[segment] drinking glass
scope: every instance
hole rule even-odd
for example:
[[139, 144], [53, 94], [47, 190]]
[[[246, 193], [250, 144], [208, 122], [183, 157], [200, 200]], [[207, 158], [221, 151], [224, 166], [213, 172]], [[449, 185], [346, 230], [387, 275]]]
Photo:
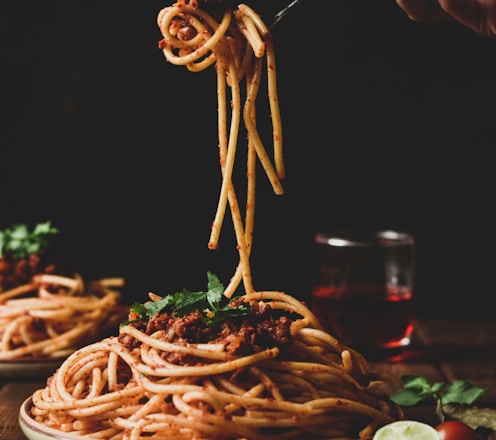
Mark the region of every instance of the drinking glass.
[[409, 345], [415, 322], [415, 316], [413, 303], [415, 268], [415, 240], [411, 233], [392, 230], [365, 231], [361, 230], [319, 231], [315, 236], [314, 271], [312, 285], [312, 309], [326, 329], [330, 333], [343, 343], [364, 353], [371, 355], [386, 350], [402, 349]]

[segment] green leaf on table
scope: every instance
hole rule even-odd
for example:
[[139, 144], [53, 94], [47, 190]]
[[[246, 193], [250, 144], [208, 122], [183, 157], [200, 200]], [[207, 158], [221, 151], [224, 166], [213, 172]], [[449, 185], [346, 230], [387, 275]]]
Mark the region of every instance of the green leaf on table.
[[475, 386], [465, 381], [458, 380], [448, 384], [443, 391], [440, 397], [442, 404], [457, 403], [471, 404], [477, 400], [485, 391], [485, 389]]
[[474, 430], [478, 428], [496, 429], [496, 410], [492, 409], [481, 408], [471, 405], [487, 390], [474, 385], [466, 381], [457, 380], [447, 384], [440, 382], [436, 382], [432, 383], [422, 376], [410, 375], [402, 375], [400, 378], [404, 387], [391, 396], [391, 400], [401, 406], [414, 406], [422, 402], [435, 402], [435, 411], [440, 421], [443, 422], [449, 419], [462, 421], [468, 425]]
[[403, 388], [391, 396], [391, 400], [402, 406], [413, 406], [421, 402], [429, 400], [437, 400], [437, 392], [442, 388], [444, 384], [440, 382], [432, 383], [423, 377], [415, 375], [402, 375], [400, 378], [403, 384]]
[[441, 382], [436, 382], [432, 383], [423, 377], [415, 375], [402, 375], [400, 378], [403, 384], [403, 388], [392, 395], [391, 400], [402, 406], [412, 406], [424, 401], [433, 400], [442, 404], [457, 403], [471, 404], [485, 392], [485, 389], [476, 386], [466, 381], [455, 381], [448, 384]]

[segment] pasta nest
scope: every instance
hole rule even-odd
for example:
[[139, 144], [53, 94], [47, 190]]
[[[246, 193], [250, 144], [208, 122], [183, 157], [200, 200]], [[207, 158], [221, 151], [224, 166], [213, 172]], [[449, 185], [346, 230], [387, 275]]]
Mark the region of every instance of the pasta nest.
[[[369, 372], [367, 362], [361, 354], [345, 346], [323, 330], [313, 314], [303, 303], [284, 292], [265, 292], [246, 294], [241, 298], [248, 303], [264, 303], [277, 313], [291, 317], [291, 342], [283, 346], [255, 347], [251, 354], [235, 355], [226, 352], [226, 344], [219, 340], [209, 343], [170, 343], [163, 329], [150, 334], [130, 324], [121, 325], [118, 336], [109, 337], [80, 349], [68, 357], [43, 388], [34, 392], [31, 413], [36, 420], [55, 429], [91, 438], [126, 439], [295, 439], [370, 438], [378, 427], [402, 417], [400, 409], [389, 400], [382, 387], [384, 382]], [[195, 362], [177, 364], [167, 360], [171, 352], [186, 355]], [[123, 343], [131, 339], [138, 343]]]

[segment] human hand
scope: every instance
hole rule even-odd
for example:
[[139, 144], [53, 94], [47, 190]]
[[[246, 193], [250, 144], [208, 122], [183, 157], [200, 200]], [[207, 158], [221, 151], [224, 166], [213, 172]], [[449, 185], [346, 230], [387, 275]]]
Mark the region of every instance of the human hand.
[[405, 11], [410, 19], [419, 22], [439, 22], [451, 20], [455, 20], [467, 27], [480, 34], [487, 37], [496, 38], [496, 0], [396, 0], [398, 5]]

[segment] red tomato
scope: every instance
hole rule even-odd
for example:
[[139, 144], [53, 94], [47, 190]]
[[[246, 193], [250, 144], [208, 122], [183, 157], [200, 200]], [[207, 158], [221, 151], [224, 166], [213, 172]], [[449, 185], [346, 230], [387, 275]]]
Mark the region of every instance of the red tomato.
[[441, 440], [478, 440], [479, 438], [474, 430], [470, 427], [464, 423], [459, 421], [453, 420], [449, 420], [451, 421], [446, 421], [440, 424], [435, 428], [438, 432]]

